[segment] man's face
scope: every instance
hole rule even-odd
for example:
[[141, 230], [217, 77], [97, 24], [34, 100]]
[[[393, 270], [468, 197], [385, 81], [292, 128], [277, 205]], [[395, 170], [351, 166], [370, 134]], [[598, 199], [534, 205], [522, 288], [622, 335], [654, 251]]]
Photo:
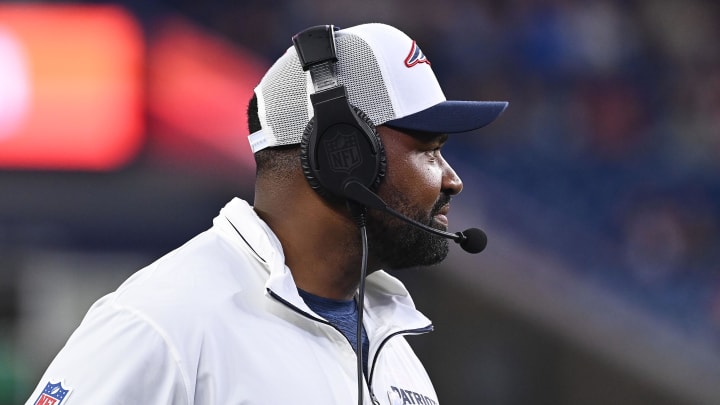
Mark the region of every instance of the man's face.
[[[404, 132], [380, 125], [378, 130], [386, 151], [387, 161], [386, 175], [377, 192], [389, 207], [421, 223], [442, 230], [447, 230], [448, 224], [446, 215], [448, 211], [451, 196], [458, 194], [462, 189], [462, 181], [441, 155], [440, 150], [447, 138], [446, 135], [415, 132]], [[370, 254], [373, 259], [378, 261], [380, 266], [395, 269], [435, 264], [445, 259], [449, 251], [448, 240], [431, 234], [385, 213], [370, 210], [367, 224]]]

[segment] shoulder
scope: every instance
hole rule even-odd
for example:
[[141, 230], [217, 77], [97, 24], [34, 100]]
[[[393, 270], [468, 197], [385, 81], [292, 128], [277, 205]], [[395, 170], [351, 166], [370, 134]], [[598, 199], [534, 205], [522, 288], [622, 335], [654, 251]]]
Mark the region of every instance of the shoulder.
[[212, 227], [134, 274], [114, 291], [95, 303], [86, 316], [86, 320], [96, 316], [108, 322], [94, 324], [100, 329], [94, 333], [123, 333], [116, 328], [118, 320], [132, 319], [136, 326], [145, 328], [159, 334], [172, 346], [185, 346], [188, 335], [201, 339], [203, 335], [211, 333], [231, 319], [236, 323], [244, 323], [243, 318], [253, 318], [262, 309], [268, 272], [264, 265], [223, 235], [216, 227]]
[[112, 304], [118, 307], [129, 307], [146, 313], [150, 316], [161, 317], [181, 313], [185, 316], [200, 315], [204, 312], [210, 311], [223, 301], [231, 300], [233, 295], [241, 291], [259, 290], [262, 295], [267, 272], [258, 261], [234, 247], [213, 228], [200, 234], [182, 246], [164, 256], [132, 276], [113, 293]]
[[96, 305], [107, 310], [129, 310], [173, 335], [186, 332], [190, 329], [195, 333], [205, 325], [219, 323], [229, 316], [237, 318], [262, 309], [261, 301], [265, 294], [265, 286], [270, 274], [269, 264], [264, 258], [282, 258], [280, 243], [272, 243], [264, 225], [246, 202], [235, 198], [223, 208], [213, 222], [213, 226], [134, 274], [114, 292]]

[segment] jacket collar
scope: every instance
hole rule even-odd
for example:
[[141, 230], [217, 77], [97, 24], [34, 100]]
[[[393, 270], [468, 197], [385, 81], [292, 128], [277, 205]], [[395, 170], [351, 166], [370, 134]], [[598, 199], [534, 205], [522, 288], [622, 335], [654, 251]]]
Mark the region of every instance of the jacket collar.
[[223, 230], [225, 234], [231, 237], [231, 239], [239, 239], [240, 245], [245, 248], [259, 261], [269, 270], [272, 264], [279, 261], [284, 263], [284, 258], [280, 242], [266, 223], [260, 219], [250, 205], [245, 201], [238, 198], [234, 198], [223, 207], [218, 215], [213, 221], [214, 225]]

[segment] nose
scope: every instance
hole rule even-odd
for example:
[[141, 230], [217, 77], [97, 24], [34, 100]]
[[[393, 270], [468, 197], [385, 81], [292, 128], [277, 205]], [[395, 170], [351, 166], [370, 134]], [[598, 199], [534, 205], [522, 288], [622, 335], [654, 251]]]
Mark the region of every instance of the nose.
[[449, 195], [457, 195], [462, 191], [463, 187], [463, 183], [461, 179], [454, 170], [448, 162], [443, 159], [443, 170], [442, 187], [442, 191]]

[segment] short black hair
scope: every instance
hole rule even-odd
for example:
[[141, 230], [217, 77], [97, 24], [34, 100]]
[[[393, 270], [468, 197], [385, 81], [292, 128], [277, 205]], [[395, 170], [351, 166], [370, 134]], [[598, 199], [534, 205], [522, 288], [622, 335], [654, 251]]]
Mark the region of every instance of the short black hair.
[[260, 130], [261, 128], [261, 124], [259, 119], [258, 110], [258, 106], [257, 97], [254, 92], [253, 95], [249, 102], [247, 110], [248, 124], [249, 133], [251, 134]]
[[[300, 146], [299, 145], [286, 145], [263, 149], [254, 153], [256, 165], [256, 174], [260, 175], [264, 173], [276, 173], [274, 174], [287, 173], [300, 167]], [[262, 129], [259, 117], [257, 101], [257, 97], [254, 93], [249, 102], [247, 112], [249, 133], [253, 133]]]

